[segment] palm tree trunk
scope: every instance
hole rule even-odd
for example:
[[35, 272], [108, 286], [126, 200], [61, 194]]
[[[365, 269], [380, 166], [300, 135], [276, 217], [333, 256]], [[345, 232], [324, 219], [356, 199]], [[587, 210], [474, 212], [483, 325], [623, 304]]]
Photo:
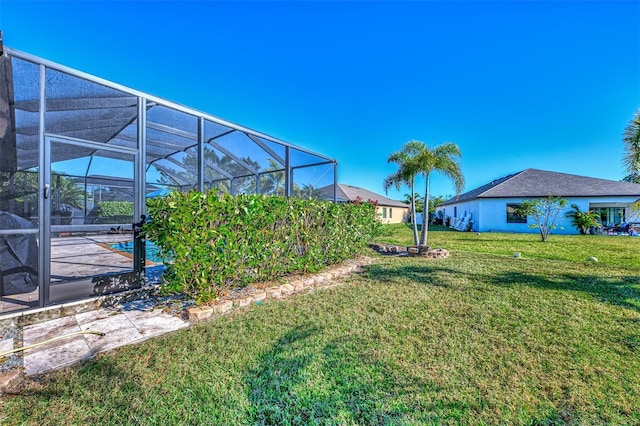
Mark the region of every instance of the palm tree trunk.
[[411, 215], [411, 220], [412, 224], [414, 241], [414, 245], [418, 245], [418, 233], [416, 220], [415, 199], [415, 192], [414, 194], [415, 184], [413, 177], [411, 180], [411, 194], [412, 194], [410, 203]]
[[423, 211], [423, 221], [420, 240], [419, 246], [425, 246], [427, 242], [428, 230], [428, 221], [429, 215], [428, 211], [429, 189], [429, 174], [426, 174], [426, 183], [424, 200]]

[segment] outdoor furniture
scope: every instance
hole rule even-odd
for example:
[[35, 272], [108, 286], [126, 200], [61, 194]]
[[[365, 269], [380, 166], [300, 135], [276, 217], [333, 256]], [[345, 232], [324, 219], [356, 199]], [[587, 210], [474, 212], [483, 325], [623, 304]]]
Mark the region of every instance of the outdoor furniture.
[[[0, 296], [32, 292], [37, 286], [37, 278], [38, 256], [37, 239], [35, 234], [21, 234], [17, 230], [15, 234], [5, 234], [0, 236]], [[32, 228], [32, 223], [16, 215], [5, 212], [0, 212], [0, 229], [9, 230], [16, 230]]]
[[462, 218], [455, 224], [454, 229], [460, 231], [466, 231], [468, 230], [471, 219], [471, 213], [467, 213], [466, 210]]

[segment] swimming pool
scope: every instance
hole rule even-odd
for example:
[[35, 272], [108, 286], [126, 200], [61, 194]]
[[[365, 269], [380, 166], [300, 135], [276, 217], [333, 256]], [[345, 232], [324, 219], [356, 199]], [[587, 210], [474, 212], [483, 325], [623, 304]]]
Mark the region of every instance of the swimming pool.
[[[147, 241], [146, 244], [146, 260], [156, 263], [164, 263], [164, 259], [159, 256], [159, 249], [153, 242]], [[109, 246], [116, 250], [124, 252], [133, 255], [133, 241], [122, 242], [109, 244]]]

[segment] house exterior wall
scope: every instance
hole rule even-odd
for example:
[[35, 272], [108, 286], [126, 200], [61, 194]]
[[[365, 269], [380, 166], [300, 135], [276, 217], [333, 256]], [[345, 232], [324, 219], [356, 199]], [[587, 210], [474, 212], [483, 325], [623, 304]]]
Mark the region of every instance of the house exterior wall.
[[[486, 198], [438, 207], [437, 211], [442, 211], [445, 217], [454, 217], [454, 209], [457, 208], [457, 217], [462, 217], [465, 211], [471, 212], [473, 221], [472, 230], [478, 232], [503, 232], [526, 233], [537, 233], [538, 229], [529, 227], [535, 223], [531, 217], [527, 217], [527, 223], [507, 223], [507, 204], [519, 204], [526, 200], [531, 200], [532, 196], [527, 198]], [[556, 234], [578, 234], [579, 232], [572, 224], [570, 219], [565, 217], [566, 213], [572, 210], [571, 205], [575, 204], [583, 211], [587, 211], [594, 207], [610, 206], [614, 207], [626, 207], [638, 199], [628, 195], [627, 197], [569, 197], [567, 205], [562, 209], [556, 221], [558, 228], [552, 232]], [[640, 215], [627, 213], [626, 221], [640, 221]]]
[[378, 220], [385, 224], [402, 223], [406, 222], [407, 220], [409, 208], [407, 207], [386, 206], [382, 205], [378, 205], [376, 208], [376, 216]]
[[470, 201], [444, 206], [440, 206], [436, 207], [436, 212], [441, 212], [442, 218], [446, 221], [447, 217], [451, 220], [454, 218], [462, 218], [467, 213], [471, 214], [472, 227], [471, 228], [472, 231], [478, 231], [480, 208], [480, 203], [477, 199], [472, 201]]

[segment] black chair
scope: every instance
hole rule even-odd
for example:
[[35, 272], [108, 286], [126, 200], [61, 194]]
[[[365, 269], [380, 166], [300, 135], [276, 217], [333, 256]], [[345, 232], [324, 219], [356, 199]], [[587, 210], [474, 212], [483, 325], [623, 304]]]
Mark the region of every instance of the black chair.
[[[0, 237], [0, 297], [5, 295], [25, 293], [33, 291], [38, 285], [37, 273], [38, 263], [38, 251], [36, 234], [25, 234], [18, 231], [14, 234], [5, 234]], [[0, 212], [0, 229], [9, 230], [32, 229], [33, 225], [27, 220], [7, 212]]]

